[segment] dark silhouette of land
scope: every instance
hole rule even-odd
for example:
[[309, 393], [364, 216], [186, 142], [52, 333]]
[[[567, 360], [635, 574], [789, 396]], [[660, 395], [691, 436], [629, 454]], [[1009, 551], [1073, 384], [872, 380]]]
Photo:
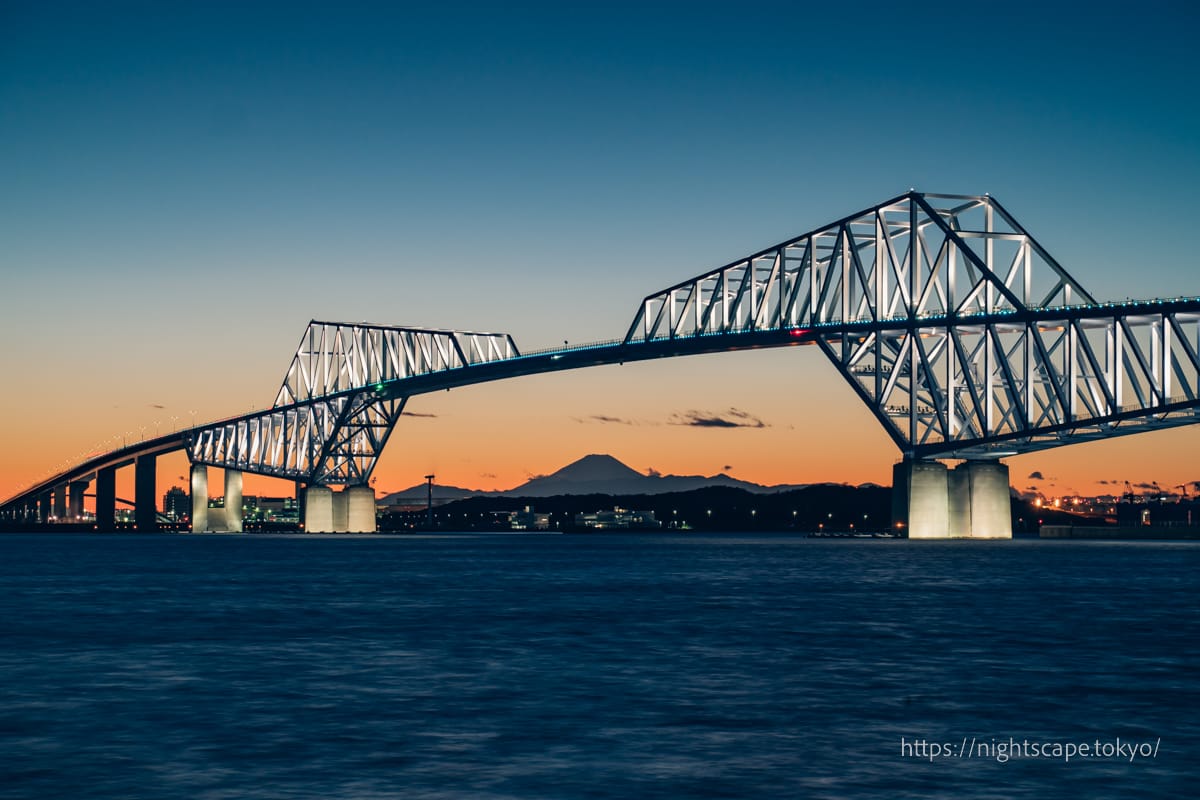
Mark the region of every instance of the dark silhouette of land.
[[[509, 513], [528, 509], [549, 515], [549, 530], [578, 533], [588, 529], [576, 521], [576, 516], [619, 508], [653, 512], [659, 530], [794, 532], [813, 534], [895, 533], [891, 519], [891, 487], [818, 484], [803, 488], [767, 494], [720, 486], [654, 495], [603, 494], [563, 495], [548, 497], [473, 497], [446, 503], [434, 508], [434, 528], [442, 530], [510, 530]], [[1081, 520], [1079, 516], [1058, 510], [1037, 508], [1030, 502], [1013, 497], [1014, 533], [1035, 535], [1040, 524], [1068, 524]], [[427, 514], [423, 508], [385, 513], [380, 521], [380, 531], [405, 531], [424, 528]]]

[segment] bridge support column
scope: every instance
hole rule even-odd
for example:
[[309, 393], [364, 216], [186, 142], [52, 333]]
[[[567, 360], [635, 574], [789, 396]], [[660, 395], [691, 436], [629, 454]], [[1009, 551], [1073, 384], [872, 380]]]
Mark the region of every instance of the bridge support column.
[[44, 523], [48, 522], [51, 515], [52, 496], [50, 492], [46, 492], [38, 495], [38, 511], [37, 522]]
[[84, 496], [89, 485], [89, 481], [76, 481], [69, 484], [69, 516], [74, 521], [79, 521], [83, 519], [84, 515]]
[[225, 527], [228, 532], [243, 532], [243, 472], [227, 468], [224, 473], [224, 503]]
[[963, 462], [952, 470], [937, 461], [906, 461], [895, 465], [893, 472], [893, 523], [897, 528], [906, 530], [909, 539], [966, 538], [1011, 538], [1011, 508], [1007, 466], [998, 462]]
[[968, 537], [972, 528], [971, 520], [972, 516], [970, 482], [970, 473], [966, 462], [947, 472], [948, 529], [954, 537]]
[[312, 533], [326, 533], [334, 531], [333, 491], [327, 486], [310, 486], [305, 491], [305, 512], [304, 519], [305, 531]]
[[96, 476], [96, 530], [104, 532], [115, 531], [116, 468], [107, 468], [98, 470]]
[[347, 531], [352, 532], [373, 532], [377, 531], [376, 522], [376, 507], [374, 490], [369, 486], [351, 486], [343, 491], [346, 496], [347, 516]]
[[997, 461], [969, 461], [958, 465], [953, 473], [966, 472], [965, 478], [959, 480], [968, 498], [966, 504], [970, 512], [970, 537], [975, 538], [1012, 538], [1012, 516], [1008, 466]]
[[56, 522], [61, 522], [65, 521], [67, 514], [67, 499], [66, 495], [67, 489], [67, 485], [61, 485], [54, 488], [53, 493], [53, 516]]
[[137, 458], [135, 462], [135, 526], [140, 533], [157, 531], [157, 500], [156, 496], [157, 484], [156, 455], [144, 455]]
[[951, 535], [949, 525], [948, 482], [947, 468], [944, 464], [934, 461], [923, 462], [906, 460], [895, 465], [893, 471], [893, 521], [896, 527], [906, 530], [909, 539], [947, 538]]
[[333, 491], [331, 494], [332, 510], [332, 530], [336, 532], [348, 532], [348, 499], [349, 497], [347, 489], [344, 488], [340, 491]]
[[206, 465], [200, 464], [192, 464], [190, 474], [191, 524], [191, 532], [202, 532], [208, 530], [209, 525], [208, 514], [209, 509], [208, 482], [208, 469]]

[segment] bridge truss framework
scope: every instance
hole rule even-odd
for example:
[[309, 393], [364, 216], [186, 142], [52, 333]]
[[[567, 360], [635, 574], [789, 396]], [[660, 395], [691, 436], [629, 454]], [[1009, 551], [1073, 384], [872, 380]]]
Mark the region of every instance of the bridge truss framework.
[[1194, 299], [1099, 304], [993, 197], [910, 193], [644, 298], [626, 337], [626, 344], [705, 338], [738, 332], [786, 330], [802, 341], [817, 343], [908, 457], [991, 457], [1194, 421], [1200, 382], [1200, 302]]

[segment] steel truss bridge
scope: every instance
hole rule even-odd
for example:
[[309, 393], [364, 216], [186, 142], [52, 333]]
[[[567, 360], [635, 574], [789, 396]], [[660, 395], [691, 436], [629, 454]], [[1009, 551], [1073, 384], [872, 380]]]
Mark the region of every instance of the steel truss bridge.
[[895, 442], [906, 460], [986, 459], [1200, 421], [1200, 297], [1099, 303], [992, 197], [909, 192], [643, 298], [623, 339], [524, 353], [504, 334], [313, 321], [304, 332], [271, 409], [198, 426], [104, 454], [45, 480], [0, 504], [0, 511], [14, 518], [37, 504], [64, 513], [63, 487], [97, 482], [98, 507], [109, 503], [113, 469], [137, 462], [140, 486], [153, 484], [153, 457], [182, 448], [192, 463], [281, 478], [312, 486], [365, 486], [410, 396], [525, 375], [598, 365], [735, 350], [812, 345], [821, 349]]

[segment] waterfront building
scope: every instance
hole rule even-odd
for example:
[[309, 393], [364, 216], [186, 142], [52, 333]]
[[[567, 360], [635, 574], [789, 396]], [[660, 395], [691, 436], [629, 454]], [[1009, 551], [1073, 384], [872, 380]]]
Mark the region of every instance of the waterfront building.
[[548, 530], [550, 526], [550, 514], [535, 512], [531, 506], [525, 506], [523, 510], [510, 512], [508, 514], [509, 527], [513, 530]]
[[575, 526], [599, 530], [616, 529], [658, 528], [662, 525], [656, 518], [653, 511], [638, 511], [615, 507], [610, 511], [600, 511], [589, 513], [580, 513], [575, 515]]
[[189, 518], [190, 512], [190, 499], [187, 493], [181, 488], [173, 485], [163, 496], [162, 512], [170, 521], [181, 521]]

